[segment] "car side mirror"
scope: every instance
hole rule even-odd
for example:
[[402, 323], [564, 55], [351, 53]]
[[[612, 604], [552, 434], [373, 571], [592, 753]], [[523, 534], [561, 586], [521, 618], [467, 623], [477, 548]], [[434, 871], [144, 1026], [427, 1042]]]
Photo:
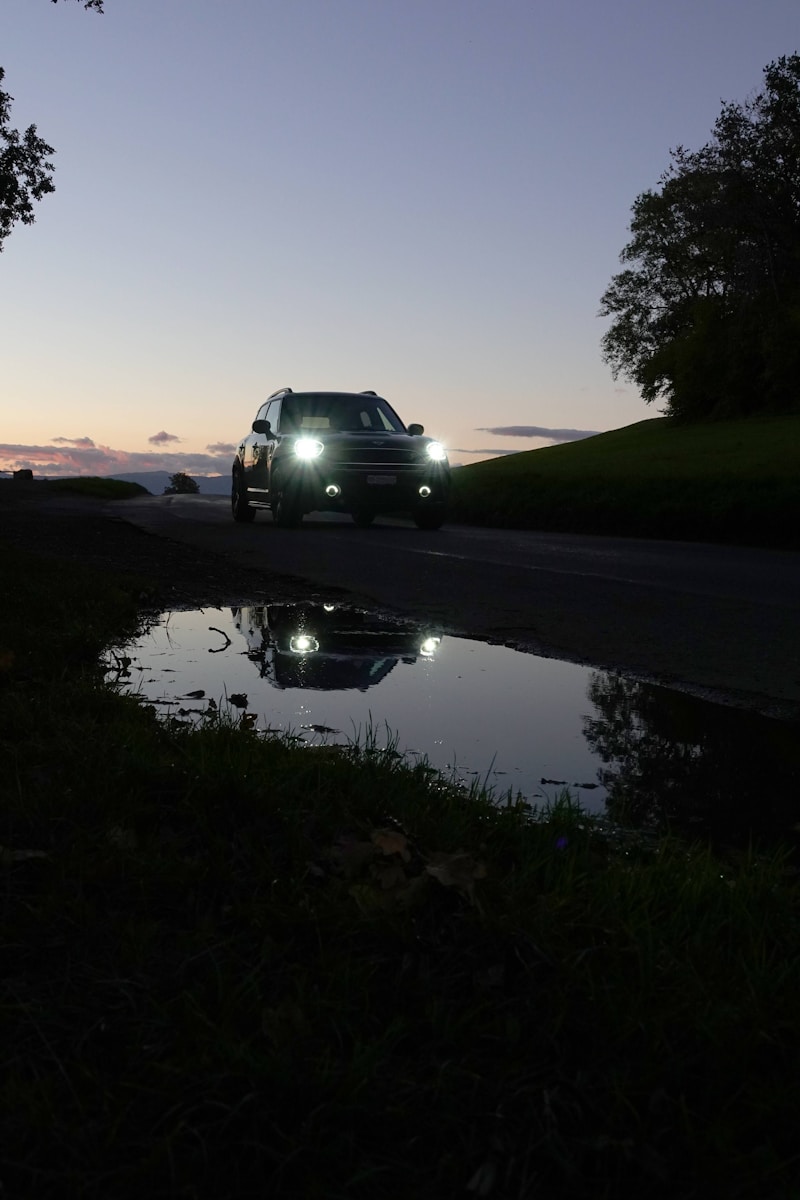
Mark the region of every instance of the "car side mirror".
[[253, 432], [264, 435], [269, 435], [271, 432], [271, 426], [269, 420], [259, 419], [255, 419], [252, 423], [252, 428]]
[[424, 426], [418, 423], [412, 423], [407, 427], [409, 435], [414, 436], [420, 436], [424, 434]]

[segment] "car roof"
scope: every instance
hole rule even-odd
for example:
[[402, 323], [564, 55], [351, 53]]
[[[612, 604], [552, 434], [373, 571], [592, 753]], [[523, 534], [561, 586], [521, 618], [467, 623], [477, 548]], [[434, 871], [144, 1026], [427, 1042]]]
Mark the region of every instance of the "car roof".
[[270, 395], [269, 399], [291, 396], [305, 399], [309, 398], [334, 400], [339, 399], [360, 399], [364, 397], [383, 399], [374, 390], [367, 390], [358, 392], [319, 390], [295, 391], [288, 388], [284, 388]]

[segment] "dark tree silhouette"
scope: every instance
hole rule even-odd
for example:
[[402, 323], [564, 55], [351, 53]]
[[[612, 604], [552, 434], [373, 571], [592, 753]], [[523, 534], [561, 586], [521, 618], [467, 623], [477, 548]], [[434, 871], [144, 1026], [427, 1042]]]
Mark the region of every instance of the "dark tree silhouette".
[[[33, 204], [55, 190], [53, 182], [53, 164], [49, 159], [56, 151], [38, 135], [36, 125], [32, 124], [22, 133], [10, 126], [10, 111], [13, 98], [0, 87], [0, 252], [5, 240], [18, 222], [30, 225], [35, 221]], [[83, 0], [84, 7], [100, 13], [104, 12], [104, 0]], [[0, 86], [5, 78], [5, 70], [0, 66]]]
[[664, 398], [668, 415], [691, 419], [791, 410], [798, 406], [797, 380], [800, 375], [800, 54], [780, 58], [765, 68], [763, 89], [743, 104], [725, 104], [714, 126], [712, 140], [695, 153], [678, 146], [658, 188], [641, 194], [633, 204], [630, 241], [620, 256], [625, 269], [613, 278], [601, 301], [601, 315], [614, 318], [602, 341], [603, 353], [615, 376], [624, 375], [637, 384], [646, 402]]
[[195, 480], [183, 472], [178, 472], [170, 476], [170, 484], [164, 490], [164, 494], [197, 494], [200, 490], [199, 486]]
[[48, 160], [54, 149], [38, 136], [36, 126], [31, 124], [23, 134], [10, 126], [10, 118], [12, 97], [1, 88], [6, 73], [0, 66], [0, 249], [16, 223], [30, 224], [34, 222], [33, 203], [54, 190], [52, 179], [53, 164]]

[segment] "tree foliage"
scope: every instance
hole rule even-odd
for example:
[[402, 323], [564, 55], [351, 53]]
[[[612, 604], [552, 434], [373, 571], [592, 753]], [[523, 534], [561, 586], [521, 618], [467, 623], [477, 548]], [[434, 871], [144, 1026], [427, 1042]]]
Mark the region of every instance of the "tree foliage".
[[6, 73], [0, 66], [0, 249], [16, 223], [30, 224], [34, 222], [33, 203], [55, 189], [52, 180], [53, 165], [49, 158], [54, 152], [53, 148], [38, 136], [36, 126], [31, 124], [23, 134], [10, 126], [10, 111], [13, 98], [1, 88]]
[[[49, 160], [55, 149], [38, 136], [36, 125], [31, 124], [23, 134], [10, 126], [10, 111], [13, 98], [0, 87], [0, 249], [16, 223], [31, 224], [35, 221], [33, 204], [55, 190], [53, 182], [53, 163]], [[104, 0], [83, 0], [84, 7], [102, 13], [104, 9]], [[0, 86], [5, 78], [5, 70], [0, 66]]]
[[601, 315], [614, 318], [602, 341], [603, 353], [615, 376], [624, 375], [638, 385], [647, 403], [662, 398], [670, 415], [693, 418], [791, 410], [799, 406], [800, 354], [800, 55], [779, 58], [764, 69], [764, 88], [743, 104], [725, 104], [714, 126], [712, 140], [696, 152], [677, 147], [657, 189], [644, 192], [633, 202], [630, 240], [619, 256], [624, 269], [614, 277], [601, 300]]
[[170, 481], [169, 485], [165, 487], [163, 494], [197, 494], [200, 490], [198, 483], [184, 472], [179, 472], [170, 476]]

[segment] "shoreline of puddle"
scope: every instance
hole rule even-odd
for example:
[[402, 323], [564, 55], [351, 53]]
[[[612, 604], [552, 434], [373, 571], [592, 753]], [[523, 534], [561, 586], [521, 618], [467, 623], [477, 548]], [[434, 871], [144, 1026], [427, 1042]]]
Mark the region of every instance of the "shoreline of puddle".
[[731, 708], [628, 676], [443, 633], [434, 622], [406, 621], [345, 604], [278, 603], [165, 612], [153, 619], [136, 639], [105, 654], [106, 677], [167, 715], [200, 723], [205, 715], [225, 706], [259, 730], [292, 736], [311, 745], [359, 742], [391, 747], [410, 762], [424, 760], [448, 779], [488, 788], [499, 803], [510, 793], [540, 808], [567, 790], [587, 812], [607, 817], [616, 824], [649, 828], [671, 826], [684, 835], [741, 843], [752, 837], [795, 837], [800, 816], [800, 725]]

